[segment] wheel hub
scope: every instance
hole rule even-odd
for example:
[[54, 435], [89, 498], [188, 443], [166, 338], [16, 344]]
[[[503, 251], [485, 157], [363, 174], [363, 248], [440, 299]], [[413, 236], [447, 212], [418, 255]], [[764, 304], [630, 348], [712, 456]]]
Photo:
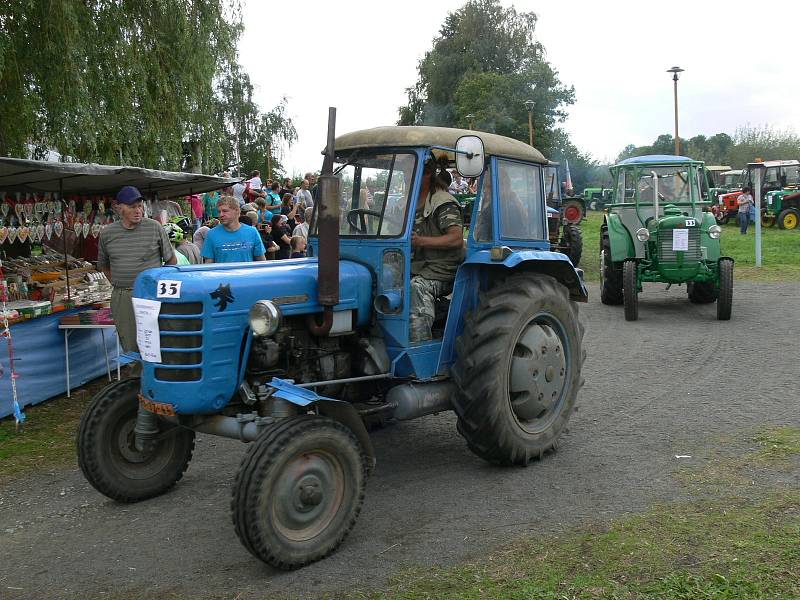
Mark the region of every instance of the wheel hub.
[[341, 465], [334, 457], [325, 452], [320, 451], [301, 454], [295, 457], [286, 464], [271, 494], [272, 511], [276, 529], [285, 537], [294, 541], [302, 541], [312, 539], [327, 527], [337, 513], [342, 503], [344, 494], [344, 476]]
[[548, 418], [560, 402], [566, 381], [566, 360], [561, 340], [552, 327], [546, 324], [532, 322], [523, 332], [516, 344], [513, 352], [509, 377], [509, 390], [513, 412], [524, 427], [530, 426], [535, 428], [537, 423]]

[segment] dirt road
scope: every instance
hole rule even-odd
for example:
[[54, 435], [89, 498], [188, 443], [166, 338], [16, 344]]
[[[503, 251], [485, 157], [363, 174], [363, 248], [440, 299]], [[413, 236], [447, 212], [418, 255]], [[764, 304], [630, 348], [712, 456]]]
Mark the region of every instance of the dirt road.
[[477, 559], [492, 548], [515, 537], [565, 529], [643, 509], [654, 502], [681, 499], [687, 492], [672, 475], [679, 466], [704, 462], [722, 433], [751, 432], [762, 425], [800, 425], [794, 366], [800, 362], [800, 313], [795, 309], [800, 284], [759, 284], [746, 282], [736, 284], [732, 322], [715, 321], [715, 305], [689, 305], [683, 289], [649, 285], [641, 297], [639, 322], [625, 323], [621, 307], [602, 306], [596, 286], [591, 288], [591, 302], [580, 309], [587, 328], [586, 386], [579, 396], [579, 408], [557, 453], [525, 468], [494, 469], [471, 454], [456, 431], [452, 413], [392, 426], [373, 434], [379, 464], [369, 481], [365, 505], [354, 531], [334, 556], [294, 573], [277, 572], [259, 563], [237, 542], [228, 513], [231, 485], [244, 448], [236, 442], [201, 435], [192, 464], [182, 482], [168, 495], [135, 505], [121, 506], [93, 491], [76, 468], [24, 478], [0, 489], [0, 598], [61, 598], [167, 596], [261, 598], [276, 594], [314, 595], [381, 586], [402, 566]]

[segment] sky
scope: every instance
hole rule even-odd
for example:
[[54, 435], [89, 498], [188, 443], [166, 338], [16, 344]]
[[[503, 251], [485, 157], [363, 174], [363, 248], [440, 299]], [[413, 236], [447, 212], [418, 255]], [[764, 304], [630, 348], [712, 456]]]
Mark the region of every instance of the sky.
[[[671, 0], [662, 4], [617, 0], [599, 2], [503, 0], [501, 4], [538, 15], [535, 38], [544, 45], [547, 59], [558, 72], [562, 82], [575, 87], [576, 99], [563, 126], [577, 147], [601, 162], [611, 162], [627, 144], [650, 145], [659, 134], [674, 132], [673, 82], [667, 69], [676, 65], [686, 70], [678, 81], [679, 133], [682, 138], [725, 132], [732, 135], [742, 125], [800, 132], [800, 81], [796, 56], [797, 36], [792, 33], [800, 19], [800, 2], [781, 0], [764, 5], [735, 1]], [[283, 149], [280, 157], [289, 174], [300, 174], [321, 168], [329, 105], [337, 108], [336, 134], [396, 123], [398, 107], [406, 103], [405, 89], [416, 82], [418, 62], [430, 48], [446, 15], [464, 4], [463, 0], [405, 0], [401, 2], [346, 0], [335, 2], [300, 0], [279, 3], [260, 0], [244, 0], [244, 28], [239, 45], [240, 60], [255, 86], [255, 100], [265, 112], [287, 97], [287, 112], [295, 124], [299, 140]]]

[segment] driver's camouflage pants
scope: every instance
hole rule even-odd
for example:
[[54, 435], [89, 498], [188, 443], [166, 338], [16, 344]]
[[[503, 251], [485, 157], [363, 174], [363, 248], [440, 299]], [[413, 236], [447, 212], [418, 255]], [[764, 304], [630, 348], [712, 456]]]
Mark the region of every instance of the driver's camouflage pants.
[[412, 277], [410, 283], [411, 304], [410, 309], [410, 342], [417, 342], [429, 340], [433, 337], [431, 330], [435, 316], [435, 300], [450, 293], [453, 288], [453, 281], [444, 281], [428, 279], [418, 275]]

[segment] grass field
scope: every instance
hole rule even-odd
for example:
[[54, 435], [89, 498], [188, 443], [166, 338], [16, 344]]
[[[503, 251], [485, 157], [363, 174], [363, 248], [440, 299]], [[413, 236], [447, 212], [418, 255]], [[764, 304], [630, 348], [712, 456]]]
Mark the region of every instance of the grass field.
[[[747, 234], [743, 236], [735, 224], [722, 225], [721, 245], [723, 254], [735, 259], [735, 278], [765, 281], [800, 281], [800, 229], [792, 230], [781, 230], [776, 227], [762, 229], [762, 268], [755, 268], [755, 228], [752, 224]], [[584, 270], [586, 281], [599, 281], [599, 234], [603, 219], [603, 212], [590, 211], [581, 225], [584, 243], [583, 255], [580, 266]]]

